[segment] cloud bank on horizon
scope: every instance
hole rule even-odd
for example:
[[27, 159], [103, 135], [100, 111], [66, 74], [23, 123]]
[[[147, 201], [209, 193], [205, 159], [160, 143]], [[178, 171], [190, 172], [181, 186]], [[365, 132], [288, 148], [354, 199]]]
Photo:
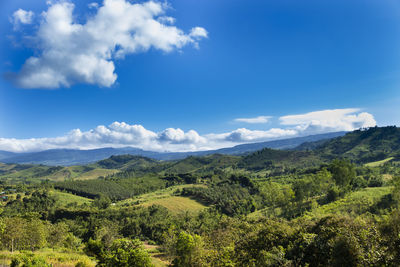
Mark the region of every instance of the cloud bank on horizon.
[[[199, 40], [209, 37], [207, 31], [201, 27], [194, 27], [187, 33], [173, 25], [176, 19], [165, 15], [168, 8], [167, 4], [151, 1], [140, 3], [131, 3], [126, 0], [104, 0], [103, 5], [89, 4], [89, 8], [95, 10], [95, 14], [89, 17], [84, 24], [77, 23], [74, 13], [74, 4], [67, 1], [49, 2], [48, 10], [40, 15], [42, 20], [38, 26], [38, 30], [31, 38], [37, 45], [37, 56], [32, 56], [27, 59], [18, 73], [9, 74], [10, 79], [20, 88], [34, 88], [51, 89], [70, 86], [79, 83], [91, 84], [103, 87], [109, 87], [113, 85], [117, 78], [114, 61], [130, 54], [145, 52], [152, 48], [166, 52], [178, 50], [190, 44], [197, 48]], [[33, 24], [34, 12], [20, 9], [13, 14], [11, 21], [14, 25], [14, 30], [18, 30], [22, 24]]]
[[195, 151], [216, 149], [240, 144], [258, 142], [322, 133], [338, 131], [350, 131], [356, 129], [376, 126], [376, 122], [372, 114], [365, 112], [360, 112], [360, 109], [335, 109], [318, 111], [302, 114], [283, 116], [279, 118], [282, 128], [273, 128], [266, 130], [252, 130], [241, 128], [229, 132], [217, 134], [213, 133], [201, 135], [194, 130], [184, 131], [178, 128], [168, 128], [160, 132], [155, 132], [147, 129], [140, 125], [131, 125], [124, 122], [115, 122], [107, 126], [101, 125], [89, 131], [82, 131], [76, 128], [63, 136], [52, 138], [15, 139], [11, 138], [0, 138], [0, 150], [19, 152], [29, 152], [60, 148], [83, 149], [89, 149], [107, 147], [124, 147], [129, 146], [154, 151]]

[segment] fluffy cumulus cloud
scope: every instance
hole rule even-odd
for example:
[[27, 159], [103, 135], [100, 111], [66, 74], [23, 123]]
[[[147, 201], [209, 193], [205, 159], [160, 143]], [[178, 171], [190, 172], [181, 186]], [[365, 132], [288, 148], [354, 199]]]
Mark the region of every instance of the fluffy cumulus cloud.
[[257, 116], [259, 117], [247, 118], [236, 118], [235, 120], [236, 122], [247, 123], [253, 124], [266, 123], [271, 119], [271, 116]]
[[239, 144], [260, 142], [326, 132], [339, 131], [350, 131], [359, 128], [371, 127], [376, 125], [374, 118], [371, 114], [355, 109], [337, 109], [311, 112], [304, 114], [291, 115], [280, 117], [280, 122], [283, 127], [264, 130], [252, 130], [241, 128], [228, 132], [217, 134], [213, 133], [201, 135], [194, 130], [185, 131], [178, 128], [168, 128], [158, 133], [147, 129], [141, 125], [133, 125], [122, 122], [115, 122], [107, 126], [101, 125], [87, 131], [76, 129], [63, 136], [52, 138], [43, 138], [21, 139], [0, 138], [0, 150], [19, 152], [25, 152], [61, 148], [88, 149], [107, 147], [124, 147], [128, 146], [155, 151], [193, 151], [208, 150], [229, 147]]
[[15, 24], [14, 25], [14, 29], [17, 30], [20, 24], [31, 24], [33, 20], [34, 14], [32, 11], [27, 11], [22, 9], [18, 9], [18, 10], [14, 12], [11, 19], [11, 23]]
[[[19, 73], [10, 76], [18, 86], [24, 88], [50, 88], [68, 87], [76, 83], [94, 84], [104, 87], [108, 87], [114, 84], [117, 78], [115, 71], [114, 59], [121, 59], [127, 55], [146, 51], [152, 48], [166, 52], [180, 49], [190, 44], [198, 48], [198, 41], [208, 36], [207, 31], [201, 27], [193, 27], [188, 34], [175, 26], [175, 19], [164, 15], [168, 8], [167, 4], [152, 1], [141, 3], [132, 3], [126, 0], [104, 0], [103, 5], [89, 4], [90, 8], [96, 12], [82, 24], [76, 21], [74, 14], [74, 4], [66, 1], [50, 3], [48, 10], [42, 14], [42, 21], [34, 38], [38, 44], [39, 56], [33, 56], [27, 59]], [[21, 9], [16, 16], [21, 23], [31, 21], [31, 16]]]
[[348, 109], [337, 109], [317, 111], [296, 115], [289, 115], [280, 117], [281, 124], [288, 126], [296, 126], [296, 129], [304, 133], [308, 132], [313, 133], [337, 131], [349, 131], [360, 128], [374, 127], [377, 124], [372, 114], [365, 112], [360, 112], [360, 109], [354, 108], [350, 108]]
[[227, 142], [240, 143], [254, 142], [258, 142], [275, 139], [285, 137], [295, 136], [298, 132], [296, 130], [288, 129], [273, 128], [265, 131], [261, 130], [251, 130], [244, 128], [240, 128], [228, 133], [216, 134], [211, 134], [207, 135], [210, 140], [215, 140]]

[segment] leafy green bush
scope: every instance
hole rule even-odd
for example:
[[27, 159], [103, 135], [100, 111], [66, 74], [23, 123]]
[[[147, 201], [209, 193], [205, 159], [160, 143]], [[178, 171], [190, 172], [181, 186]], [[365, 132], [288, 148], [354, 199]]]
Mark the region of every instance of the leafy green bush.
[[45, 259], [39, 256], [34, 255], [33, 253], [25, 252], [23, 253], [18, 255], [13, 258], [11, 262], [10, 267], [50, 267], [51, 265], [46, 263]]

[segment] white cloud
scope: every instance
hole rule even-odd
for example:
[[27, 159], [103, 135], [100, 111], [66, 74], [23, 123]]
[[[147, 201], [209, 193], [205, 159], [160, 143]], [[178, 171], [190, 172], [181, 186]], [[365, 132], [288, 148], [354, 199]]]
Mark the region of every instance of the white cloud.
[[203, 38], [207, 38], [208, 37], [208, 33], [204, 28], [200, 27], [195, 27], [193, 28], [192, 28], [189, 35], [192, 37], [199, 39]]
[[182, 130], [178, 128], [177, 129], [171, 128], [167, 128], [167, 129], [158, 134], [158, 140], [162, 142], [170, 142], [174, 144], [203, 144], [207, 143], [205, 138], [200, 136], [196, 131], [192, 130], [191, 130], [186, 133]]
[[235, 120], [236, 122], [240, 122], [254, 124], [266, 123], [273, 117], [269, 116], [257, 116], [259, 117], [249, 118], [236, 118]]
[[17, 30], [20, 24], [31, 24], [33, 20], [34, 14], [32, 11], [28, 11], [21, 9], [19, 9], [13, 13], [11, 21], [14, 25], [14, 30]]
[[73, 3], [63, 1], [49, 4], [48, 10], [43, 13], [43, 20], [35, 37], [39, 44], [39, 56], [34, 56], [27, 59], [19, 73], [12, 75], [16, 85], [23, 88], [51, 88], [68, 87], [77, 83], [85, 83], [108, 87], [114, 84], [117, 78], [115, 71], [114, 60], [134, 53], [145, 52], [152, 48], [167, 52], [180, 49], [189, 44], [198, 47], [198, 40], [207, 37], [207, 31], [200, 27], [193, 27], [188, 35], [173, 25], [174, 19], [165, 16], [167, 5], [152, 1], [141, 3], [132, 3], [126, 0], [104, 0], [103, 4], [96, 9], [96, 13], [87, 19], [86, 23], [81, 24], [76, 21], [73, 12], [75, 7]]
[[237, 143], [258, 142], [286, 137], [294, 136], [299, 133], [295, 130], [289, 129], [285, 129], [273, 128], [265, 131], [259, 130], [251, 130], [244, 128], [240, 128], [228, 133], [218, 134], [210, 134], [206, 136], [211, 140]]
[[339, 109], [316, 111], [303, 114], [283, 116], [280, 119], [282, 125], [296, 126], [296, 129], [302, 132], [311, 132], [316, 133], [334, 131], [351, 131], [355, 129], [375, 126], [376, 122], [373, 116], [365, 111], [360, 113], [360, 109], [354, 108], [347, 109]]
[[93, 9], [97, 9], [99, 6], [100, 5], [96, 2], [91, 2], [93, 3], [89, 3], [88, 6], [89, 8]]
[[339, 131], [350, 131], [358, 128], [375, 126], [376, 122], [371, 114], [364, 112], [359, 112], [359, 109], [340, 109], [338, 110], [331, 110], [317, 111], [304, 114], [292, 115], [280, 117], [281, 124], [290, 127], [284, 128], [273, 128], [265, 130], [250, 130], [245, 128], [241, 128], [225, 133], [213, 133], [201, 135], [194, 130], [190, 130], [186, 132], [178, 128], [168, 128], [159, 132], [155, 132], [147, 129], [141, 125], [136, 124], [132, 125], [124, 122], [114, 122], [108, 126], [100, 125], [88, 131], [82, 131], [78, 128], [71, 131], [66, 135], [54, 138], [40, 138], [22, 139], [0, 138], [0, 150], [19, 152], [39, 151], [41, 150], [61, 148], [88, 149], [107, 147], [124, 147], [129, 146], [154, 151], [195, 151], [216, 149], [226, 147], [230, 147], [238, 144], [260, 142], [326, 132]]
[[175, 18], [167, 16], [162, 16], [158, 18], [158, 21], [161, 23], [167, 24], [171, 24], [171, 25], [175, 23], [176, 19], [175, 21]]

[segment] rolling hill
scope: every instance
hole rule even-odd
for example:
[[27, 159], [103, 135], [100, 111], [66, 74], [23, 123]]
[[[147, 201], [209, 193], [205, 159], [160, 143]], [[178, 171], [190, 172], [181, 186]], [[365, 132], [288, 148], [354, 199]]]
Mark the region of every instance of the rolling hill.
[[356, 130], [348, 133], [342, 137], [334, 138], [323, 143], [318, 142], [303, 144], [297, 149], [312, 149], [314, 153], [328, 160], [335, 158], [346, 158], [358, 163], [365, 163], [383, 160], [392, 156], [395, 160], [400, 158], [400, 128], [393, 126], [386, 127], [373, 127], [365, 129]]

